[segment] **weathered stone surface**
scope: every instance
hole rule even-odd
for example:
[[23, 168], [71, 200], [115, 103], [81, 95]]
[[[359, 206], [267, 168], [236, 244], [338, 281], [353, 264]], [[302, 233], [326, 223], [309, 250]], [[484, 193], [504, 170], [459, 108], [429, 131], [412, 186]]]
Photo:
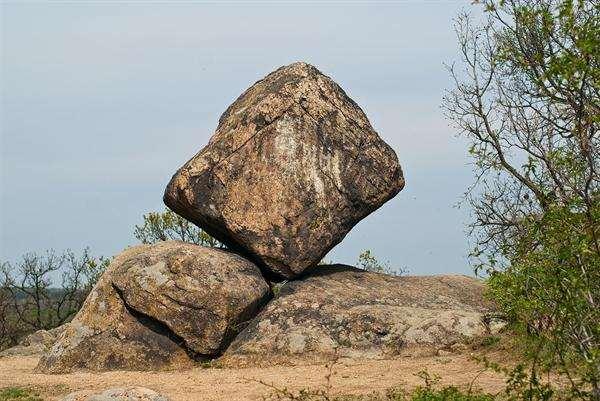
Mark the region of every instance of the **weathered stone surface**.
[[48, 351], [48, 350], [56, 340], [57, 336], [61, 333], [65, 326], [63, 325], [50, 330], [40, 330], [28, 335], [21, 340], [18, 345], [12, 347], [0, 352], [0, 357], [9, 356], [24, 356], [41, 355]]
[[243, 359], [258, 361], [272, 358], [296, 356], [303, 358], [332, 355], [335, 351], [339, 356], [376, 358], [397, 355], [406, 349], [430, 347], [441, 348], [466, 338], [485, 334], [487, 329], [482, 320], [483, 315], [491, 306], [482, 298], [483, 283], [476, 279], [464, 276], [421, 276], [399, 277], [367, 272], [343, 265], [323, 266], [312, 275], [302, 280], [286, 283], [281, 289], [279, 294], [239, 335], [226, 352], [223, 361]]
[[59, 337], [49, 352], [39, 361], [38, 370], [43, 372], [58, 373], [80, 370], [105, 370], [122, 369], [145, 370], [165, 369], [191, 365], [194, 359], [211, 357], [220, 352], [242, 321], [252, 315], [269, 294], [268, 285], [263, 280], [257, 267], [237, 255], [225, 251], [173, 241], [129, 248], [115, 258], [88, 297], [80, 311]]
[[179, 340], [172, 336], [152, 319], [133, 316], [119, 296], [112, 283], [113, 271], [120, 265], [140, 256], [142, 250], [148, 248], [144, 246], [127, 249], [116, 257], [89, 295], [81, 309], [71, 323], [67, 324], [65, 329], [48, 353], [41, 358], [36, 370], [47, 373], [64, 373], [76, 370], [96, 370], [129, 369], [142, 370], [172, 368], [179, 366], [191, 366], [191, 360], [186, 352], [179, 344]]
[[356, 223], [394, 196], [404, 187], [404, 179], [396, 154], [376, 133], [362, 110], [335, 82], [308, 64], [296, 63], [276, 70], [244, 92], [221, 116], [217, 129], [207, 146], [176, 172], [165, 191], [164, 201], [174, 211], [197, 224], [231, 248], [239, 250], [250, 256], [266, 271], [280, 277], [291, 278], [316, 265], [327, 252], [340, 241]]
[[168, 398], [152, 390], [142, 387], [127, 387], [125, 388], [116, 388], [110, 389], [100, 392], [88, 390], [80, 391], [72, 393], [63, 398], [62, 401], [169, 401]]
[[143, 263], [136, 259], [121, 265], [115, 270], [112, 282], [128, 306], [165, 324], [172, 331], [183, 340], [188, 348], [196, 353], [211, 356], [218, 354], [228, 345], [233, 336], [237, 333], [239, 325], [253, 318], [270, 297], [270, 288], [255, 265], [242, 257], [230, 252], [213, 248], [206, 248], [180, 242], [163, 242], [154, 246], [151, 252], [143, 252]]

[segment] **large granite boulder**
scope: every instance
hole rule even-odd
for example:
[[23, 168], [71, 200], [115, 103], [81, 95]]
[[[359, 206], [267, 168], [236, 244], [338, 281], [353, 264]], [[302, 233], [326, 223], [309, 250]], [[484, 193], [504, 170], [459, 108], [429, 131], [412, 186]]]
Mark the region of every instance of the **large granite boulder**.
[[340, 242], [353, 226], [399, 192], [404, 187], [404, 178], [395, 152], [375, 132], [361, 108], [331, 79], [307, 63], [295, 63], [276, 70], [245, 91], [222, 115], [215, 133], [208, 145], [178, 170], [166, 188], [164, 202], [174, 211], [203, 228], [210, 234], [233, 249], [240, 251], [252, 258], [266, 273], [281, 278], [293, 278], [317, 264], [330, 249]]
[[129, 248], [115, 258], [87, 298], [82, 308], [70, 324], [68, 324], [51, 349], [40, 361], [37, 370], [50, 373], [60, 373], [75, 370], [109, 370], [118, 369], [151, 370], [190, 366], [194, 360], [211, 358], [221, 353], [246, 320], [254, 316], [270, 296], [270, 289], [256, 266], [238, 255], [226, 251], [175, 241], [169, 241]]
[[325, 266], [305, 279], [286, 283], [277, 295], [234, 341], [224, 355], [223, 362], [247, 360], [251, 362], [270, 360], [301, 358], [330, 357], [335, 353], [339, 356], [366, 358], [380, 358], [394, 356], [406, 351], [437, 349], [452, 345], [465, 339], [486, 334], [488, 329], [483, 318], [491, 306], [483, 298], [483, 282], [466, 276], [414, 276], [400, 277], [368, 272], [342, 265]]

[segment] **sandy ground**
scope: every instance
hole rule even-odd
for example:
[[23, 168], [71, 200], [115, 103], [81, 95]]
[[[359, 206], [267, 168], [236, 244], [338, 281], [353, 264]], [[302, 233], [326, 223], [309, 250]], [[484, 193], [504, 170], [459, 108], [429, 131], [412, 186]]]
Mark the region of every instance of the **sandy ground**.
[[[141, 386], [153, 389], [169, 397], [174, 401], [192, 401], [205, 400], [218, 401], [245, 400], [259, 400], [273, 392], [259, 381], [290, 389], [310, 388], [314, 389], [325, 388], [328, 369], [324, 364], [314, 365], [232, 368], [196, 368], [189, 370], [161, 372], [131, 372], [79, 373], [60, 375], [35, 374], [33, 370], [37, 363], [37, 357], [0, 357], [0, 387], [19, 386], [33, 387], [47, 400], [59, 400], [63, 395], [76, 390], [103, 389], [122, 386]], [[504, 383], [502, 377], [488, 372], [480, 373], [481, 367], [464, 355], [452, 355], [441, 357], [405, 357], [389, 360], [339, 360], [334, 366], [331, 381], [332, 393], [355, 394], [383, 391], [391, 387], [404, 386], [410, 388], [423, 382], [415, 374], [425, 369], [442, 377], [441, 383], [468, 387], [475, 377], [475, 386], [490, 392], [499, 391]]]

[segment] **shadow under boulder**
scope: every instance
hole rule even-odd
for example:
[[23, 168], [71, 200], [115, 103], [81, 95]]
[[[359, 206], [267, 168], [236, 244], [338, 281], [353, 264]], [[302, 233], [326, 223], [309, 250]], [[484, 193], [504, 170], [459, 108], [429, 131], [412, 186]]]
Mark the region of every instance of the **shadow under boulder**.
[[213, 248], [207, 248], [176, 241], [168, 241], [150, 245], [143, 245], [129, 248], [116, 257], [90, 294], [78, 314], [65, 328], [51, 349], [40, 361], [37, 370], [48, 373], [61, 373], [77, 370], [115, 370], [120, 369], [143, 370], [165, 369], [190, 366], [194, 360], [213, 358], [221, 353], [245, 321], [254, 316], [270, 296], [269, 287], [256, 266], [236, 254]]

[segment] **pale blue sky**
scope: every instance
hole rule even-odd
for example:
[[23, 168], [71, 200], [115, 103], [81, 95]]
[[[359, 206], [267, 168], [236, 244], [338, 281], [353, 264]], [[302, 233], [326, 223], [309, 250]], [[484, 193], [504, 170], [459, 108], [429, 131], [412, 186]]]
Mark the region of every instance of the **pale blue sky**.
[[460, 10], [471, 10], [470, 1], [420, 1], [388, 3], [297, 3], [106, 2], [21, 3], [2, 2], [1, 45], [1, 239], [0, 258], [13, 260], [26, 251], [90, 247], [95, 254], [112, 255], [135, 242], [131, 230], [146, 211], [162, 209], [162, 190], [176, 169], [207, 143], [223, 110], [248, 86], [277, 67], [299, 60], [312, 63], [339, 83], [365, 111], [376, 130], [397, 151], [408, 182], [403, 192], [361, 223], [331, 253], [327, 259], [353, 264], [362, 249], [371, 249], [377, 257], [418, 274], [471, 272], [466, 257], [469, 248], [465, 228], [469, 211], [454, 207], [472, 179], [464, 141], [457, 138], [443, 117], [439, 106], [443, 90], [451, 85], [442, 63], [457, 59], [457, 48], [451, 21]]

